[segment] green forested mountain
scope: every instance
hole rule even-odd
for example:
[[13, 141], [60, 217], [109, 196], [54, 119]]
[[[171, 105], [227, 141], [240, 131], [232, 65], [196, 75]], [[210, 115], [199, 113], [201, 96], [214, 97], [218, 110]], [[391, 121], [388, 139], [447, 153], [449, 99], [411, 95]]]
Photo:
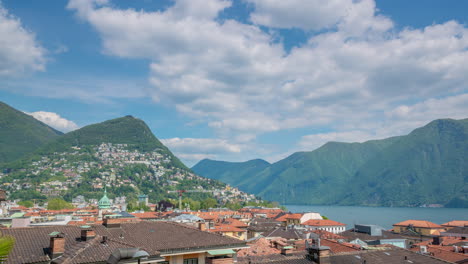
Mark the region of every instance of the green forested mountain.
[[284, 204], [329, 204], [383, 206], [418, 206], [426, 204], [443, 204], [449, 206], [468, 207], [468, 119], [460, 120], [443, 119], [434, 121], [423, 127], [415, 130], [409, 135], [359, 143], [346, 143], [330, 142], [311, 152], [298, 152], [257, 172], [244, 173], [245, 163], [231, 163], [229, 167], [223, 162], [205, 160], [193, 167], [194, 171], [202, 176], [214, 177], [207, 173], [204, 165], [209, 164], [210, 168], [226, 168], [217, 170], [217, 175], [228, 175], [233, 180], [232, 184], [243, 190], [257, 194], [266, 199], [277, 201]]
[[[218, 189], [222, 190], [227, 186], [219, 181], [201, 177], [193, 173], [156, 138], [148, 127], [142, 120], [129, 116], [123, 117], [87, 126], [60, 136], [17, 160], [0, 165], [0, 182], [8, 193], [10, 199], [36, 200], [44, 200], [51, 197], [63, 197], [69, 201], [80, 194], [88, 198], [100, 198], [106, 186], [110, 197], [126, 196], [129, 202], [135, 204], [136, 199], [139, 194], [146, 194], [152, 202], [169, 198], [176, 199], [178, 194], [168, 194], [167, 191], [172, 190], [184, 189], [188, 190], [197, 189], [209, 190]], [[200, 200], [215, 196], [221, 200], [221, 194], [205, 193], [193, 193], [184, 196]], [[243, 193], [238, 197], [232, 197], [233, 202], [246, 200], [249, 195]], [[187, 202], [193, 203], [193, 199]]]
[[35, 150], [46, 143], [59, 137], [62, 133], [33, 118], [33, 117], [15, 109], [0, 101], [0, 163], [12, 161], [21, 157], [22, 156]]
[[252, 160], [245, 162], [233, 162], [217, 161], [205, 159], [195, 165], [192, 170], [205, 177], [213, 179], [216, 179], [229, 184], [234, 184], [236, 185], [245, 180], [248, 180], [250, 175], [255, 175], [262, 171], [270, 165], [267, 161], [259, 159]]
[[169, 156], [174, 166], [180, 168], [189, 170], [178, 158], [173, 155], [171, 151], [158, 140], [151, 131], [145, 122], [132, 116], [126, 116], [95, 124], [89, 125], [77, 130], [68, 133], [39, 149], [37, 153], [42, 155], [65, 150], [73, 146], [91, 146], [103, 143], [128, 144], [129, 148], [144, 152], [151, 151], [156, 149], [160, 152]]

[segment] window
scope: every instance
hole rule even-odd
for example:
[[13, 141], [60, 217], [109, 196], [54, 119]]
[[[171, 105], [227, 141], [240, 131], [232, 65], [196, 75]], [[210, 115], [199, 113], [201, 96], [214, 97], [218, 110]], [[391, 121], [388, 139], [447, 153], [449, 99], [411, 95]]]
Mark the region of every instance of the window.
[[198, 258], [190, 258], [188, 259], [184, 259], [183, 264], [198, 264]]

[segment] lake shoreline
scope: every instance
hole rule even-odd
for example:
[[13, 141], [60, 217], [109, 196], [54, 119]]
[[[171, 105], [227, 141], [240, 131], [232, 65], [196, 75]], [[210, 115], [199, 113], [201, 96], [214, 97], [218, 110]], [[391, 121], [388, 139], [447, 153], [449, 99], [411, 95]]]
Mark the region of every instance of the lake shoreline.
[[353, 228], [354, 224], [372, 224], [379, 225], [387, 229], [391, 229], [393, 224], [410, 219], [417, 220], [426, 220], [438, 224], [442, 224], [454, 220], [468, 220], [468, 208], [454, 208], [408, 207], [376, 207], [354, 206], [322, 205], [284, 205], [287, 209], [287, 210], [295, 213], [304, 212], [317, 212], [330, 219], [346, 224], [348, 229]]

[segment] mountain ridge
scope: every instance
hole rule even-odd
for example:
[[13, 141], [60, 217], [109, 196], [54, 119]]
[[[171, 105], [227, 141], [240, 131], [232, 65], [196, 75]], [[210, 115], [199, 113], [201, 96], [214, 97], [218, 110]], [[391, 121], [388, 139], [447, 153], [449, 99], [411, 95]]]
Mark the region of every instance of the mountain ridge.
[[63, 135], [63, 133], [47, 125], [31, 116], [12, 107], [5, 103], [0, 101], [0, 163], [10, 162], [23, 156], [37, 149], [47, 143]]
[[[328, 142], [315, 150], [294, 153], [282, 160], [271, 164], [259, 172], [248, 175], [236, 173], [235, 166], [223, 171], [221, 163], [212, 162], [211, 167], [219, 166], [218, 173], [229, 175], [233, 184], [242, 190], [256, 194], [266, 199], [277, 201], [284, 204], [325, 204], [382, 206], [420, 206], [425, 204], [438, 203], [447, 205], [468, 207], [468, 162], [464, 157], [468, 156], [468, 119], [438, 119], [412, 131], [408, 135], [368, 141], [360, 143]], [[205, 173], [202, 164], [198, 163], [192, 168], [196, 173], [210, 178], [214, 176]], [[431, 160], [427, 160], [431, 153], [435, 153]], [[442, 163], [450, 166], [435, 166]], [[384, 180], [387, 185], [378, 183]], [[438, 191], [438, 195], [429, 195]], [[236, 166], [243, 167], [242, 162]]]

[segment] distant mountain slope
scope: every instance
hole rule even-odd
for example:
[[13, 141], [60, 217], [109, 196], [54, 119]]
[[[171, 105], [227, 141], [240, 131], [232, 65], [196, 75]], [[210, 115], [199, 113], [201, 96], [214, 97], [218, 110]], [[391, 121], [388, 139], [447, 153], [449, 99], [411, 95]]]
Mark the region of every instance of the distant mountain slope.
[[151, 151], [155, 149], [159, 149], [165, 154], [169, 155], [172, 159], [174, 166], [188, 170], [188, 169], [178, 158], [173, 155], [171, 151], [158, 140], [151, 131], [145, 122], [132, 116], [126, 116], [124, 117], [118, 118], [95, 124], [89, 125], [77, 130], [67, 133], [55, 141], [39, 149], [39, 154], [46, 154], [65, 150], [72, 146], [98, 145], [102, 143], [130, 144], [132, 148], [141, 151]]
[[15, 109], [0, 101], [0, 163], [12, 161], [21, 157], [26, 154], [35, 150], [39, 147], [59, 137], [62, 133], [37, 120], [33, 117]]
[[251, 175], [254, 175], [260, 172], [266, 168], [271, 164], [266, 161], [259, 159], [252, 160], [245, 162], [233, 162], [217, 161], [208, 159], [204, 159], [191, 168], [194, 172], [207, 178], [216, 179], [229, 184], [236, 184], [246, 179]]
[[[189, 169], [165, 146], [155, 137], [147, 125], [141, 120], [130, 116], [126, 116], [87, 126], [58, 137], [57, 139], [42, 146], [28, 155], [12, 162], [6, 163], [0, 166], [0, 182], [6, 189], [11, 199], [36, 199], [43, 200], [47, 197], [61, 196], [69, 200], [78, 195], [83, 195], [87, 198], [100, 198], [105, 185], [110, 196], [114, 197], [123, 195], [135, 203], [138, 194], [147, 194], [152, 202], [168, 198], [177, 198], [177, 194], [168, 194], [167, 191], [180, 189], [189, 190], [221, 190], [225, 188], [225, 184], [216, 180], [204, 178], [196, 175]], [[183, 196], [202, 199], [216, 195], [209, 193], [192, 193]], [[2, 174], [2, 170], [8, 168], [6, 172]], [[246, 193], [239, 196], [248, 197]]]
[[356, 203], [370, 205], [402, 206], [400, 205], [415, 206], [422, 204], [446, 204], [455, 206], [464, 203], [468, 207], [468, 119], [458, 120], [445, 119], [434, 121], [423, 127], [415, 130], [370, 160], [359, 169], [352, 181], [357, 183], [352, 185], [350, 191], [343, 200], [342, 204], [352, 204]]
[[[405, 206], [417, 206], [425, 204], [439, 203], [451, 206], [468, 206], [468, 119], [460, 120], [443, 119], [435, 121], [404, 136], [358, 143], [346, 143], [330, 142], [311, 152], [299, 152], [270, 165], [260, 172], [251, 174], [237, 173], [235, 167], [230, 167], [228, 171], [231, 178], [235, 180], [234, 185], [245, 191], [257, 194], [266, 199], [277, 201], [284, 204], [327, 204]], [[205, 173], [204, 163], [200, 162], [194, 168], [201, 176], [212, 177]], [[217, 170], [218, 175], [224, 175], [224, 170]]]

